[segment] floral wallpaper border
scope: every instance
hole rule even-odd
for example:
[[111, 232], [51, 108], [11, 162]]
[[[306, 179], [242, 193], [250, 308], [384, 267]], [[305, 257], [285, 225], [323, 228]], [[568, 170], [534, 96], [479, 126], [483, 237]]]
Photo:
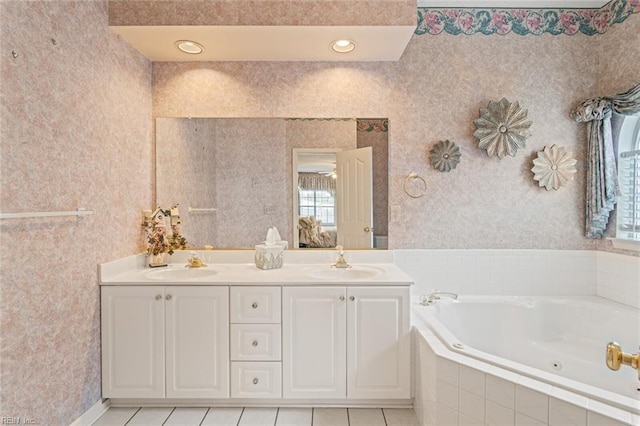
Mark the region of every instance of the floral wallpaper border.
[[357, 119], [357, 132], [388, 132], [388, 119]]
[[613, 0], [606, 5], [599, 9], [445, 9], [438, 9], [418, 8], [418, 24], [414, 34], [421, 35], [427, 34], [436, 35], [445, 32], [452, 35], [464, 34], [469, 35], [479, 33], [487, 35], [497, 34], [504, 35], [513, 32], [520, 35], [540, 35], [546, 33], [554, 35], [572, 35], [579, 32], [590, 36], [604, 33], [614, 24], [622, 22], [632, 14], [640, 13], [640, 0]]

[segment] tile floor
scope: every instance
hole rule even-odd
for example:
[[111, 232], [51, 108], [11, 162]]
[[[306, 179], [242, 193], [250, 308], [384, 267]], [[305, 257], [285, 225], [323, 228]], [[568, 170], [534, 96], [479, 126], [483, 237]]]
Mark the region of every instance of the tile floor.
[[156, 425], [203, 426], [383, 426], [420, 426], [413, 409], [345, 408], [147, 408], [142, 408], [111, 408], [95, 422], [93, 426], [128, 426], [141, 425], [152, 426]]

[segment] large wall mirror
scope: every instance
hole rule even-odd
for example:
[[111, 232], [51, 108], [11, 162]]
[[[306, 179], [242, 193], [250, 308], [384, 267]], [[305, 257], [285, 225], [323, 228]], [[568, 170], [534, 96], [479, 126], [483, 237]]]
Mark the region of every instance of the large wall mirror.
[[[183, 220], [182, 231], [192, 247], [212, 246], [216, 248], [251, 248], [264, 240], [268, 227], [277, 227], [283, 239], [288, 240], [291, 248], [334, 247], [337, 243], [349, 248], [386, 248], [388, 235], [388, 120], [376, 118], [358, 119], [348, 118], [324, 119], [302, 118], [156, 118], [156, 203], [162, 207], [178, 203]], [[368, 192], [372, 195], [369, 211], [372, 226], [344, 222], [346, 207], [352, 218], [359, 220], [367, 215], [362, 194]], [[362, 235], [358, 238], [346, 234], [347, 225], [360, 228]], [[367, 166], [371, 171], [370, 179], [365, 176]], [[365, 178], [369, 179], [368, 186], [362, 186]], [[363, 155], [371, 158], [368, 166]]]

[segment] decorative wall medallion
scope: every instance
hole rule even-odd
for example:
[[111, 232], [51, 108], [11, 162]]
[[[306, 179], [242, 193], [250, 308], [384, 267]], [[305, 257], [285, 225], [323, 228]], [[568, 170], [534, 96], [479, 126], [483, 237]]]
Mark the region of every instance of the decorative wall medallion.
[[497, 155], [501, 159], [506, 155], [515, 156], [517, 149], [526, 147], [526, 139], [530, 134], [529, 128], [533, 123], [527, 119], [527, 110], [521, 109], [518, 102], [511, 103], [504, 98], [498, 102], [490, 101], [488, 107], [480, 109], [480, 118], [473, 121], [477, 129], [473, 134], [479, 141], [479, 147], [486, 150], [489, 156]]
[[461, 154], [459, 149], [455, 143], [446, 140], [439, 142], [431, 149], [429, 158], [432, 166], [442, 172], [448, 172], [455, 168], [460, 161]]
[[543, 151], [538, 151], [538, 157], [533, 160], [534, 166], [531, 170], [534, 172], [534, 180], [538, 181], [540, 187], [544, 186], [548, 192], [551, 189], [557, 190], [568, 182], [573, 179], [573, 175], [576, 171], [575, 163], [578, 161], [573, 158], [571, 153], [565, 148], [554, 145], [550, 147], [545, 147]]

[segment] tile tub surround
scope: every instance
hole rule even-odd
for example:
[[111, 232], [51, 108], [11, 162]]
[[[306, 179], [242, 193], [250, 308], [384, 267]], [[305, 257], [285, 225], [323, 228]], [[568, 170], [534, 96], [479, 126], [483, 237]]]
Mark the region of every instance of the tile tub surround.
[[468, 425], [479, 425], [496, 426], [501, 425], [596, 426], [600, 425], [613, 426], [640, 425], [640, 416], [606, 405], [594, 400], [569, 392], [449, 351], [431, 331], [422, 324], [414, 322], [414, 374], [415, 384], [414, 409], [422, 426]]
[[468, 295], [571, 296], [596, 295], [640, 309], [640, 257], [599, 251], [555, 250], [394, 250], [395, 263], [414, 279], [417, 284], [411, 288], [414, 295], [422, 295], [436, 290]]

